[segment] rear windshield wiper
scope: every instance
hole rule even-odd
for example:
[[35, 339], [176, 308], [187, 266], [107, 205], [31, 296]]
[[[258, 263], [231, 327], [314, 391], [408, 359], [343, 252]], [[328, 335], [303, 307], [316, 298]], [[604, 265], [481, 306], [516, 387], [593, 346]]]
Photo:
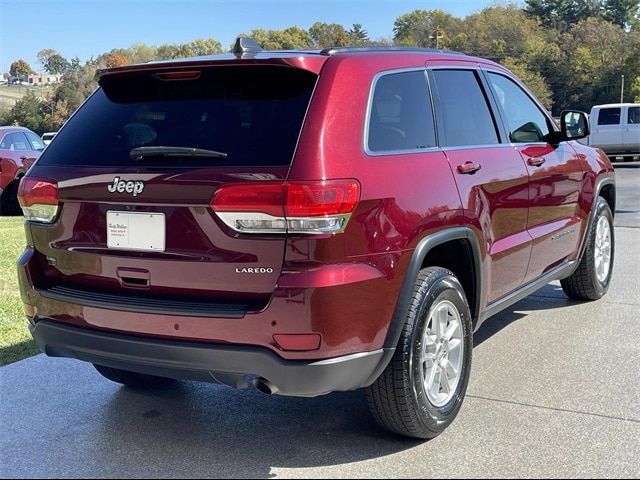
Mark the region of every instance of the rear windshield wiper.
[[138, 161], [151, 157], [192, 157], [215, 158], [227, 158], [228, 154], [227, 153], [211, 150], [187, 147], [155, 146], [145, 146], [143, 147], [138, 147], [131, 150], [129, 155], [133, 160]]

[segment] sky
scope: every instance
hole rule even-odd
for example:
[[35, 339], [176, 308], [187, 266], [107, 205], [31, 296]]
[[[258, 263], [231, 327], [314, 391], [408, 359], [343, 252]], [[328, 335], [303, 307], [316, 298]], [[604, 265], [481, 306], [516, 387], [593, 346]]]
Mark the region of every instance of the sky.
[[68, 59], [77, 56], [83, 61], [115, 48], [125, 48], [134, 43], [157, 45], [168, 43], [185, 43], [196, 39], [213, 37], [221, 42], [224, 48], [232, 44], [238, 34], [248, 32], [254, 28], [282, 29], [294, 25], [307, 29], [316, 21], [341, 24], [348, 28], [355, 23], [361, 23], [371, 38], [392, 37], [393, 21], [400, 15], [419, 8], [428, 9], [440, 8], [456, 16], [464, 17], [491, 4], [494, 0], [431, 0], [427, 1], [403, 0], [221, 0], [0, 0], [0, 72], [8, 72], [10, 63], [19, 58], [26, 60], [37, 71], [40, 67], [36, 59], [37, 52], [45, 48], [55, 49]]

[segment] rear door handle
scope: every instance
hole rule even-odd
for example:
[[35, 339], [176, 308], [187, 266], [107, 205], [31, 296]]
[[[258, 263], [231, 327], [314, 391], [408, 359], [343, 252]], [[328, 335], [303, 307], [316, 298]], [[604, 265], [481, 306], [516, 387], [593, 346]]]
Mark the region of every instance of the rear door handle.
[[542, 157], [532, 157], [528, 159], [527, 163], [531, 166], [539, 167], [540, 166], [544, 164], [546, 160]]
[[481, 169], [481, 165], [479, 164], [468, 161], [463, 164], [457, 166], [457, 169], [459, 173], [464, 174], [472, 174], [476, 172]]

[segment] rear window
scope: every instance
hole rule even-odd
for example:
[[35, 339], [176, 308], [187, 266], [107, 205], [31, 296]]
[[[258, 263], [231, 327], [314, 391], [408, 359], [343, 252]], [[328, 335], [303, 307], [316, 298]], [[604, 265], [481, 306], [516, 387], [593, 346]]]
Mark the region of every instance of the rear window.
[[[197, 79], [183, 80], [162, 80], [149, 73], [103, 78], [101, 86], [56, 136], [39, 161], [39, 165], [82, 166], [134, 166], [147, 165], [177, 167], [220, 166], [287, 166], [291, 163], [304, 118], [317, 78], [314, 74], [293, 68], [256, 66], [230, 67], [203, 69]], [[130, 159], [131, 149], [145, 146], [191, 147], [227, 153], [227, 158], [159, 157], [146, 157], [141, 162]]]
[[599, 111], [598, 120], [598, 125], [616, 125], [620, 124], [621, 108], [604, 108]]

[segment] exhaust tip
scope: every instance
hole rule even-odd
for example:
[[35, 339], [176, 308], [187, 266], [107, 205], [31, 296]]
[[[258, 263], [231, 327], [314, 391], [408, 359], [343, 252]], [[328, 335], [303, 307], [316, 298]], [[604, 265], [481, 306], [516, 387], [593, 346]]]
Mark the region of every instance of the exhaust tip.
[[278, 388], [266, 379], [262, 378], [255, 378], [252, 382], [253, 386], [259, 391], [267, 395], [273, 395], [278, 393]]

